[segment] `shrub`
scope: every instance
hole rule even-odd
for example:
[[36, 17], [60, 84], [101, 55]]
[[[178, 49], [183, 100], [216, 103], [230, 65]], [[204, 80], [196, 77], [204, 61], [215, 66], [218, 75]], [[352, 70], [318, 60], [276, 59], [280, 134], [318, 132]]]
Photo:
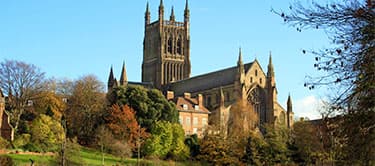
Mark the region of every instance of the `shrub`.
[[1, 166], [14, 166], [15, 165], [11, 157], [7, 156], [0, 156], [0, 162]]
[[8, 148], [10, 144], [9, 143], [8, 141], [0, 136], [0, 149], [4, 149]]
[[13, 141], [13, 144], [15, 148], [20, 148], [24, 146], [30, 142], [30, 139], [31, 135], [29, 134], [22, 134]]
[[42, 148], [37, 145], [32, 143], [29, 143], [23, 146], [23, 148], [24, 150], [32, 152], [44, 152]]

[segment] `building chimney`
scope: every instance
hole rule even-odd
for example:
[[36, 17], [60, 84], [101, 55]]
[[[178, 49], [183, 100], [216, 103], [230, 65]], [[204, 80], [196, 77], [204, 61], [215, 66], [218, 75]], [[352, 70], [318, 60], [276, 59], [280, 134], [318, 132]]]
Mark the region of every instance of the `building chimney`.
[[172, 91], [167, 91], [167, 100], [170, 101], [168, 100], [173, 100], [174, 98], [174, 92]]
[[184, 98], [190, 99], [191, 98], [191, 94], [187, 92], [184, 93]]
[[197, 101], [198, 99], [198, 104], [199, 106], [203, 106], [203, 95], [202, 94], [198, 94], [198, 95], [197, 99], [198, 97]]

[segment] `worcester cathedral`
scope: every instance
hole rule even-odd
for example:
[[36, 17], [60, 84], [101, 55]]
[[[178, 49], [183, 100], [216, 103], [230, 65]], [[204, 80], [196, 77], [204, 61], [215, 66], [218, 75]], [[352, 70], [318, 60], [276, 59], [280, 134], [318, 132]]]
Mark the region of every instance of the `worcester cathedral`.
[[248, 63], [243, 63], [241, 49], [239, 50], [238, 59], [233, 67], [223, 69], [196, 76], [191, 77], [190, 48], [190, 13], [187, 1], [184, 10], [184, 18], [183, 22], [176, 21], [174, 13], [173, 6], [169, 19], [164, 17], [164, 10], [163, 1], [161, 0], [158, 12], [158, 20], [151, 22], [150, 12], [148, 2], [146, 9], [144, 27], [145, 28], [143, 46], [142, 82], [129, 82], [127, 79], [125, 65], [123, 65], [120, 80], [117, 80], [113, 75], [113, 70], [111, 67], [108, 83], [108, 90], [119, 85], [125, 86], [134, 84], [161, 90], [167, 97], [171, 92], [175, 98], [181, 96], [187, 93], [192, 96], [198, 96], [203, 97], [203, 106], [209, 110], [211, 114], [217, 114], [223, 116], [213, 121], [221, 124], [226, 123], [231, 106], [239, 99], [246, 101], [251, 105], [258, 114], [259, 122], [261, 124], [269, 123], [277, 125], [281, 124], [290, 127], [293, 123], [293, 118], [292, 103], [289, 95], [287, 105], [287, 109], [284, 109], [277, 100], [277, 91], [275, 75], [271, 54], [269, 56], [269, 62], [267, 67], [267, 71], [264, 71], [257, 59]]

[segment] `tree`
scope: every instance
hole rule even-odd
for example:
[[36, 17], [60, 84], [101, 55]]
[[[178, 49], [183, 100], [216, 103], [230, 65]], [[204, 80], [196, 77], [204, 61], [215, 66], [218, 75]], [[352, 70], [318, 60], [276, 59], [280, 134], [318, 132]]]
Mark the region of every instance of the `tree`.
[[266, 132], [264, 135], [264, 140], [266, 144], [261, 151], [263, 151], [263, 161], [267, 164], [265, 165], [283, 164], [287, 164], [289, 160], [287, 156], [288, 153], [287, 144], [289, 140], [288, 136], [289, 136], [288, 130], [285, 127], [281, 126], [267, 125], [265, 126]]
[[48, 91], [44, 91], [39, 94], [39, 98], [34, 100], [33, 105], [33, 106], [36, 111], [36, 112], [48, 115], [55, 118], [56, 119], [61, 119], [62, 114], [65, 110], [67, 106], [65, 102], [63, 100], [61, 96], [59, 96], [53, 92]]
[[181, 125], [176, 123], [172, 123], [165, 121], [157, 121], [155, 125], [151, 130], [151, 136], [145, 142], [143, 150], [146, 156], [154, 157], [158, 157], [164, 159], [169, 158], [182, 160], [187, 158], [189, 154], [189, 149], [184, 143], [184, 132]]
[[231, 147], [231, 149], [233, 156], [238, 158], [240, 160], [244, 155], [247, 142], [248, 138], [252, 132], [253, 132], [257, 129], [258, 121], [258, 116], [251, 105], [247, 101], [240, 99], [238, 99], [236, 103], [231, 107], [230, 112], [228, 123], [228, 136], [226, 137], [226, 141], [228, 142]]
[[40, 149], [45, 152], [48, 151], [53, 151], [53, 152], [58, 150], [60, 145], [65, 137], [64, 130], [60, 123], [56, 120], [55, 120], [50, 117], [43, 114], [40, 114], [33, 122], [31, 126], [31, 142]]
[[147, 138], [149, 134], [145, 131], [145, 128], [139, 128], [138, 122], [137, 121], [135, 117], [135, 112], [129, 106], [125, 105], [121, 107], [117, 105], [113, 105], [109, 110], [107, 115], [104, 117], [107, 128], [111, 131], [115, 138], [122, 141], [126, 141], [133, 151], [135, 152], [135, 151], [137, 147], [137, 140], [140, 139], [145, 139]]
[[72, 138], [72, 137], [77, 136], [79, 144], [83, 144], [88, 145], [93, 143], [95, 139], [95, 134], [96, 128], [100, 126], [103, 122], [103, 114], [105, 106], [105, 95], [103, 91], [104, 87], [102, 83], [96, 77], [92, 75], [82, 77], [74, 82], [72, 92], [68, 99], [68, 106], [67, 111], [65, 114], [67, 121], [68, 132], [68, 136]]
[[318, 71], [323, 71], [323, 75], [316, 78], [312, 78], [304, 85], [310, 89], [314, 89], [317, 86], [327, 85], [334, 89], [339, 89], [331, 101], [332, 107], [326, 111], [328, 116], [332, 113], [338, 113], [343, 114], [343, 118], [336, 122], [340, 123], [336, 133], [341, 133], [340, 137], [345, 141], [342, 145], [346, 155], [343, 159], [348, 165], [357, 164], [370, 165], [374, 163], [375, 155], [373, 148], [369, 148], [365, 144], [375, 145], [375, 129], [373, 124], [373, 120], [375, 116], [375, 101], [373, 97], [375, 94], [375, 13], [375, 3], [371, 0], [362, 1], [358, 0], [340, 1], [324, 5], [315, 2], [310, 6], [306, 7], [299, 2], [290, 7], [290, 13], [278, 12], [274, 12], [281, 16], [287, 24], [294, 26], [300, 32], [305, 29], [324, 29], [328, 35], [332, 42], [331, 47], [326, 49], [309, 51], [303, 50], [303, 53], [310, 53], [315, 56], [315, 62], [314, 66]]
[[243, 161], [244, 162], [249, 165], [254, 165], [258, 166], [265, 165], [264, 156], [266, 156], [266, 150], [265, 152], [266, 143], [262, 137], [260, 136], [262, 135], [252, 132], [251, 133], [248, 138], [247, 143], [245, 147], [245, 153], [242, 159]]
[[298, 156], [292, 159], [294, 160], [294, 161], [306, 164], [317, 164], [316, 162], [324, 160], [324, 156], [328, 156], [327, 155], [324, 150], [323, 143], [321, 140], [319, 133], [320, 133], [315, 126], [313, 126], [310, 122], [306, 121], [298, 121], [293, 125], [292, 134], [292, 146], [295, 147], [294, 151], [292, 156]]
[[117, 104], [121, 106], [126, 105], [130, 106], [136, 113], [137, 122], [149, 132], [154, 124], [158, 121], [168, 121], [174, 123], [178, 123], [178, 113], [177, 109], [173, 103], [167, 101], [160, 91], [156, 90], [157, 89], [148, 90], [143, 87], [139, 86], [132, 86], [130, 85], [126, 87], [119, 87], [114, 89], [109, 95], [112, 100], [109, 101], [110, 105]]
[[11, 134], [11, 141], [15, 140], [14, 139], [14, 133], [17, 132], [20, 122], [20, 118], [29, 102], [35, 99], [43, 88], [44, 74], [39, 68], [31, 64], [28, 64], [24, 62], [12, 60], [6, 60], [0, 63], [0, 86], [4, 94], [8, 96], [7, 110], [9, 110], [11, 122], [12, 133]]
[[202, 141], [200, 145], [200, 152], [196, 159], [207, 162], [213, 165], [241, 165], [239, 158], [233, 154], [230, 144], [225, 140], [224, 140], [222, 135], [213, 133], [214, 132], [207, 132], [202, 140]]

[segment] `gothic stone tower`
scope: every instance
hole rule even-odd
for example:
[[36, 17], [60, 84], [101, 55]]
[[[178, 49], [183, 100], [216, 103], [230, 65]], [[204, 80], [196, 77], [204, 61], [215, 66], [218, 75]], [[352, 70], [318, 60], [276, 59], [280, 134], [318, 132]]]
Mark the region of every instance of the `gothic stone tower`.
[[190, 77], [191, 68], [190, 61], [190, 41], [189, 26], [190, 14], [187, 0], [184, 13], [184, 22], [179, 22], [175, 21], [174, 9], [172, 8], [169, 21], [164, 19], [164, 10], [163, 1], [161, 0], [159, 7], [159, 13], [158, 20], [154, 22], [150, 23], [150, 16], [149, 5], [147, 4], [145, 15], [145, 33], [143, 47], [142, 81], [152, 83], [156, 88], [161, 89], [170, 82], [182, 80]]

